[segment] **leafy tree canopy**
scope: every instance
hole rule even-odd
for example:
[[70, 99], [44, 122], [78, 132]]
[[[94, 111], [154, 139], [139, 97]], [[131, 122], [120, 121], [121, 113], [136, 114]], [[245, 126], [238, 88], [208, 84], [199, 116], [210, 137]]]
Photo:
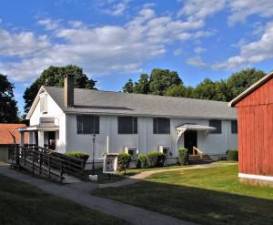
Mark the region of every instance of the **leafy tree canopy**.
[[181, 97], [190, 97], [195, 98], [222, 101], [230, 101], [241, 93], [254, 83], [260, 79], [266, 74], [262, 71], [252, 68], [250, 69], [245, 69], [231, 75], [228, 79], [224, 80], [217, 81], [213, 81], [207, 78], [205, 79], [195, 87], [186, 87], [183, 83], [177, 72], [167, 70], [159, 69], [154, 69], [150, 75], [146, 74], [142, 74], [137, 82], [133, 83], [131, 79], [126, 83], [123, 89], [124, 92], [133, 93], [153, 94], [160, 95], [172, 96]]
[[72, 65], [70, 65], [63, 67], [59, 67], [51, 66], [47, 69], [42, 72], [39, 78], [32, 83], [25, 91], [24, 96], [23, 95], [25, 102], [25, 112], [28, 112], [39, 90], [42, 85], [51, 86], [55, 86], [62, 87], [64, 84], [64, 75], [71, 74], [73, 74], [75, 78], [74, 83], [75, 87], [81, 88], [94, 89], [96, 81], [93, 80], [88, 78], [86, 74], [84, 74], [82, 69], [76, 66]]
[[158, 69], [153, 69], [153, 70], [150, 77], [150, 85], [149, 83], [150, 92], [153, 94], [160, 95], [164, 95], [167, 89], [172, 86], [175, 85], [181, 85], [183, 84], [177, 72], [173, 71]]
[[182, 85], [174, 85], [170, 86], [165, 92], [165, 95], [168, 96], [178, 97], [182, 97], [186, 96], [186, 93], [187, 89]]
[[8, 81], [7, 76], [0, 74], [0, 122], [3, 123], [9, 123], [18, 122], [18, 112], [17, 103], [14, 99], [14, 95], [13, 90], [14, 87], [13, 84]]
[[149, 75], [147, 74], [141, 74], [140, 77], [139, 81], [135, 83], [133, 88], [133, 92], [136, 93], [148, 94], [150, 91], [150, 86], [149, 88], [150, 82]]
[[134, 91], [134, 84], [132, 80], [133, 79], [129, 79], [127, 83], [123, 86], [123, 92], [128, 93], [133, 93]]
[[226, 81], [227, 88], [229, 91], [229, 95], [227, 95], [227, 101], [229, 101], [236, 97], [237, 96], [253, 84], [259, 80], [266, 75], [263, 71], [254, 69], [255, 68], [250, 68], [252, 69], [245, 69], [231, 75]]
[[123, 92], [132, 93], [152, 94], [159, 95], [164, 95], [168, 88], [172, 86], [177, 86], [182, 85], [183, 87], [183, 83], [179, 76], [177, 72], [168, 70], [160, 69], [153, 69], [150, 75], [146, 74], [141, 74], [141, 75], [138, 81], [134, 83], [131, 79], [125, 84], [123, 88]]

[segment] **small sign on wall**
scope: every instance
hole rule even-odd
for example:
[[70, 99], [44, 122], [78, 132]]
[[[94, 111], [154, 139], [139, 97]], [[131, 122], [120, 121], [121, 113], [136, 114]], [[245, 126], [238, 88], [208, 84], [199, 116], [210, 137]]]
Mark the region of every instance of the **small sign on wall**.
[[118, 169], [118, 153], [108, 153], [104, 156], [103, 173], [109, 174], [113, 174], [117, 173]]

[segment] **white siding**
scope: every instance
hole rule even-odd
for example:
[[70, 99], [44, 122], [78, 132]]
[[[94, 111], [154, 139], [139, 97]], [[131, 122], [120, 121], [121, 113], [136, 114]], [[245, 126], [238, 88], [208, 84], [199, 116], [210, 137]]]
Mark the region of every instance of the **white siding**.
[[[205, 125], [209, 125], [209, 120], [181, 119], [171, 119], [171, 135], [161, 134], [153, 134], [153, 118], [143, 117], [138, 117], [138, 134], [134, 134], [130, 135], [126, 134], [118, 134], [118, 121], [116, 116], [100, 116], [100, 134], [96, 135], [96, 158], [101, 158], [106, 151], [107, 141], [107, 135], [109, 138], [110, 152], [119, 152], [123, 151], [125, 147], [136, 148], [141, 152], [147, 152], [153, 150], [158, 150], [160, 145], [170, 148], [175, 157], [177, 154], [177, 150], [178, 146], [184, 146], [183, 134], [178, 144], [177, 142], [177, 136], [176, 127], [185, 123], [193, 123]], [[237, 134], [231, 134], [231, 128], [230, 121], [222, 121], [222, 134], [213, 134], [202, 131], [198, 131], [198, 146], [204, 153], [217, 154], [224, 154], [227, 149], [237, 149]], [[91, 155], [92, 153], [92, 135], [77, 135], [77, 124], [76, 115], [67, 115], [67, 151], [72, 151], [76, 150], [85, 152]]]
[[[138, 134], [134, 134], [130, 135], [126, 134], [118, 134], [118, 121], [117, 116], [106, 116], [100, 115], [100, 133], [96, 137], [96, 158], [102, 158], [104, 153], [107, 151], [107, 135], [109, 138], [109, 142], [110, 152], [119, 152], [124, 151], [125, 147], [136, 148], [141, 152], [147, 152], [153, 150], [159, 150], [159, 146], [169, 147], [175, 157], [177, 154], [177, 150], [179, 146], [184, 146], [184, 134], [177, 143], [177, 135], [176, 127], [185, 123], [192, 123], [209, 126], [209, 120], [199, 119], [187, 119], [183, 118], [170, 120], [170, 134], [153, 134], [153, 117], [138, 117]], [[42, 117], [55, 117], [59, 126], [59, 132], [57, 135], [57, 151], [64, 153], [64, 152], [75, 151], [82, 151], [92, 155], [92, 135], [77, 134], [77, 124], [76, 115], [69, 114], [65, 115], [63, 111], [58, 106], [49, 94], [46, 99], [47, 101], [47, 113], [40, 112], [40, 101], [36, 106], [30, 119], [30, 126], [39, 125], [40, 119]], [[237, 134], [231, 134], [231, 121], [223, 120], [222, 123], [222, 134], [213, 134], [202, 131], [198, 131], [198, 146], [204, 153], [215, 154], [224, 154], [227, 149], [237, 149]], [[43, 147], [44, 136], [44, 132], [38, 132], [39, 145]]]
[[231, 133], [231, 121], [223, 120], [222, 123], [222, 133], [220, 134], [216, 134], [210, 133], [206, 134], [203, 132], [199, 132], [198, 137], [199, 143], [198, 147], [202, 150], [209, 154], [223, 154], [229, 149], [237, 149], [237, 135]]
[[[30, 126], [32, 126], [39, 125], [41, 116], [42, 117], [52, 117], [56, 119], [56, 123], [59, 127], [59, 132], [58, 132], [56, 137], [58, 138], [57, 141], [56, 145], [57, 149], [56, 150], [60, 152], [65, 152], [66, 150], [65, 145], [66, 147], [66, 116], [59, 106], [55, 102], [50, 95], [47, 95], [46, 99], [47, 103], [47, 113], [42, 113], [40, 109], [40, 102], [39, 100], [30, 118]], [[38, 132], [38, 141], [40, 146], [44, 146], [44, 133], [42, 132]]]

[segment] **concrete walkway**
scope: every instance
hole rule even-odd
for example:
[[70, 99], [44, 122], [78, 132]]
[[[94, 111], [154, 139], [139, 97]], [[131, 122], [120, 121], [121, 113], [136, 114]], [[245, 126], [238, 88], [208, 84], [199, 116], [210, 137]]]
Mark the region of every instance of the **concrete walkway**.
[[186, 167], [170, 168], [163, 168], [150, 170], [144, 171], [140, 173], [129, 177], [123, 180], [111, 183], [99, 184], [98, 187], [101, 188], [106, 188], [113, 187], [115, 188], [128, 185], [134, 184], [138, 182], [142, 181], [150, 176], [158, 173], [176, 171], [188, 170], [197, 169], [201, 169], [212, 168], [220, 165], [223, 166], [234, 164], [237, 164], [235, 163], [222, 163], [216, 162], [214, 163], [206, 164], [190, 166]]
[[189, 222], [184, 221], [171, 217], [137, 207], [129, 205], [115, 201], [94, 196], [90, 195], [90, 192], [96, 188], [97, 188], [97, 184], [85, 183], [78, 183], [67, 185], [60, 185], [53, 183], [24, 174], [11, 169], [7, 166], [0, 166], [0, 174], [21, 181], [25, 182], [37, 187], [46, 192], [50, 194], [70, 200], [88, 208], [102, 212], [116, 217], [124, 220], [134, 225], [196, 225], [196, 224]]

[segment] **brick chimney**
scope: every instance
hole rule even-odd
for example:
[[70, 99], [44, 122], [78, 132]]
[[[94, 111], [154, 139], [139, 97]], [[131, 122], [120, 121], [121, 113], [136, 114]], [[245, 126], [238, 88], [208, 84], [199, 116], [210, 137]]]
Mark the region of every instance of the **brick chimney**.
[[72, 107], [74, 104], [74, 76], [71, 74], [67, 74], [66, 76], [65, 74], [64, 83], [64, 106], [67, 107]]

